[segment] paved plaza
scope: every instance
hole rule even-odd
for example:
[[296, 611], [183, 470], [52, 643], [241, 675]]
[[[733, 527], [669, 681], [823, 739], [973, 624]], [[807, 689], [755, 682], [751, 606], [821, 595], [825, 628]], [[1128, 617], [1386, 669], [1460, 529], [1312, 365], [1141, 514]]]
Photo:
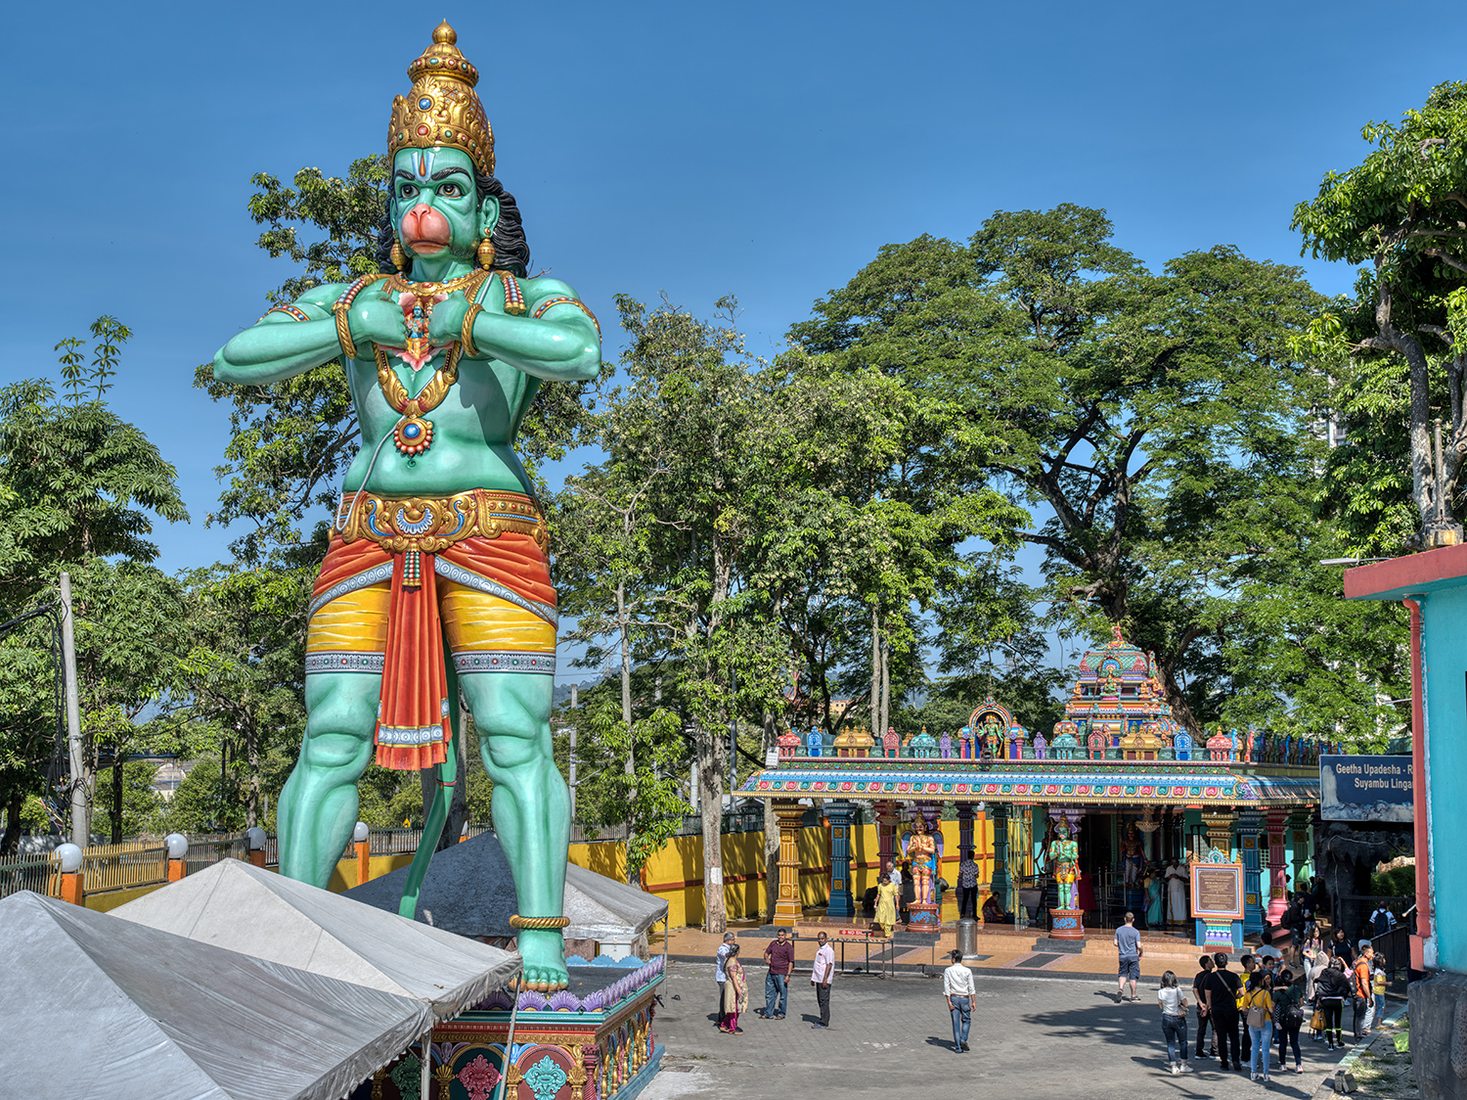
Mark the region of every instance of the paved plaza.
[[808, 1026], [816, 1007], [807, 974], [795, 974], [787, 1020], [766, 1022], [752, 1011], [762, 999], [764, 970], [751, 965], [751, 1010], [738, 1036], [725, 1036], [714, 1028], [712, 964], [670, 962], [655, 1027], [668, 1052], [661, 1072], [643, 1095], [649, 1100], [695, 1097], [736, 1097], [740, 1100], [787, 1100], [804, 1097], [988, 1096], [994, 1100], [1089, 1100], [1163, 1098], [1175, 1100], [1266, 1096], [1305, 1100], [1314, 1095], [1341, 1056], [1302, 1036], [1305, 1074], [1277, 1073], [1266, 1091], [1243, 1074], [1221, 1073], [1215, 1060], [1202, 1060], [1195, 1071], [1176, 1078], [1168, 1074], [1153, 980], [1143, 984], [1140, 1003], [1115, 1003], [1114, 986], [1088, 979], [1007, 977], [979, 971], [970, 1054], [954, 1054], [940, 979], [908, 974], [889, 980], [863, 975], [838, 976], [832, 990], [832, 1028], [822, 1032]]

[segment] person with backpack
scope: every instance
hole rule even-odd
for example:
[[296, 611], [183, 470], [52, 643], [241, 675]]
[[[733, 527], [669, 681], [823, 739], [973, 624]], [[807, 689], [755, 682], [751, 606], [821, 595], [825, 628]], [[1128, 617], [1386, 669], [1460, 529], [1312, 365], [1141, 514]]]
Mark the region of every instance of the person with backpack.
[[1296, 1073], [1302, 1073], [1302, 1058], [1299, 1040], [1300, 1031], [1304, 1021], [1305, 986], [1302, 977], [1296, 980], [1291, 970], [1286, 969], [1281, 972], [1272, 990], [1274, 1005], [1274, 1033], [1278, 1040], [1281, 1072], [1286, 1066], [1289, 1046], [1292, 1045]]
[[1316, 991], [1317, 1001], [1324, 1014], [1323, 1027], [1327, 1050], [1343, 1047], [1342, 1032], [1343, 1001], [1351, 994], [1351, 982], [1343, 958], [1337, 955], [1332, 957], [1330, 964], [1316, 980]]
[[1269, 1083], [1269, 1062], [1272, 1043], [1274, 1002], [1271, 991], [1272, 980], [1267, 971], [1260, 968], [1253, 975], [1243, 999], [1244, 1018], [1251, 1038], [1250, 1069], [1251, 1080]]
[[1241, 985], [1238, 976], [1227, 969], [1229, 958], [1226, 952], [1216, 952], [1213, 957], [1215, 967], [1206, 979], [1204, 985], [1207, 1015], [1213, 1026], [1223, 1071], [1229, 1069], [1229, 1049], [1232, 1055], [1231, 1068], [1240, 1071], [1238, 993]]

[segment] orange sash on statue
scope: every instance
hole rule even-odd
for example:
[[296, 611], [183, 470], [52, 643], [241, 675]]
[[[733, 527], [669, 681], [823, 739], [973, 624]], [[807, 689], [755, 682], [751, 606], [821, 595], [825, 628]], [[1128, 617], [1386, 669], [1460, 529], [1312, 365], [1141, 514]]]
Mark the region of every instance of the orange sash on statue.
[[[495, 535], [465, 537], [432, 553], [410, 550], [392, 553], [368, 537], [346, 542], [335, 532], [313, 591], [313, 609], [321, 597], [372, 570], [380, 574], [367, 583], [382, 584], [390, 567], [390, 598], [380, 700], [374, 737], [377, 764], [396, 770], [420, 770], [442, 763], [451, 734], [443, 620], [440, 613], [439, 578], [481, 591], [554, 622], [555, 593], [549, 577], [547, 554], [535, 537], [522, 531], [507, 530]], [[549, 660], [553, 669], [553, 626]]]

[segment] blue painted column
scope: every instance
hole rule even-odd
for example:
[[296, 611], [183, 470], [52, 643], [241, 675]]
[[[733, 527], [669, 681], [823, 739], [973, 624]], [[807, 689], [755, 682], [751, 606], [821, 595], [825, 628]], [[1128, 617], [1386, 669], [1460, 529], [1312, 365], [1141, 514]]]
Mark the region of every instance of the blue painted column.
[[997, 899], [1001, 912], [1012, 912], [1010, 895], [1011, 883], [1008, 867], [1009, 845], [1009, 806], [1004, 803], [996, 803], [992, 810], [992, 816], [994, 835], [993, 848], [994, 854], [993, 871], [990, 886], [990, 893]]
[[1244, 868], [1244, 910], [1243, 931], [1245, 935], [1261, 933], [1265, 923], [1265, 910], [1264, 903], [1266, 895], [1262, 889], [1262, 836], [1264, 828], [1264, 816], [1260, 811], [1244, 810], [1237, 813], [1236, 828], [1240, 858]]
[[827, 915], [832, 918], [849, 919], [855, 916], [850, 872], [851, 850], [851, 832], [856, 806], [851, 802], [833, 801], [826, 804], [825, 815], [829, 823], [831, 868], [830, 889]]

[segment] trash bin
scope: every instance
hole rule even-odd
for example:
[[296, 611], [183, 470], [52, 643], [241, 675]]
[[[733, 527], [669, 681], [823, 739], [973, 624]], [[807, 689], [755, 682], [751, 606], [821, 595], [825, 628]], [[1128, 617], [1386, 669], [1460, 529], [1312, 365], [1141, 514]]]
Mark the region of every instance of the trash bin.
[[964, 958], [971, 958], [977, 955], [977, 936], [978, 926], [976, 921], [971, 918], [963, 918], [957, 923], [956, 934], [957, 948]]

